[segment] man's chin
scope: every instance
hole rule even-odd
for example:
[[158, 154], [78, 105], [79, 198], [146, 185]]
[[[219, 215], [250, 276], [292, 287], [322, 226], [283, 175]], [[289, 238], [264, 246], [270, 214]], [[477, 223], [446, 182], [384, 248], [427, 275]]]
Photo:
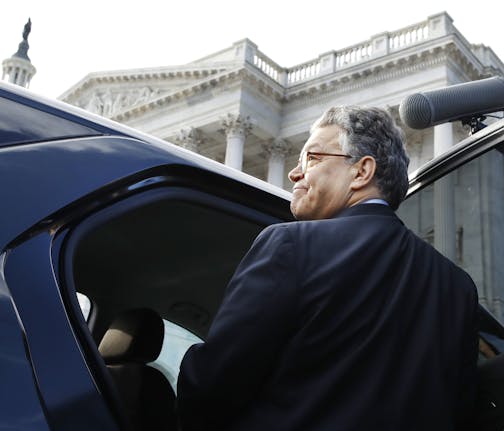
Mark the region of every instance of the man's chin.
[[309, 218], [308, 215], [299, 208], [295, 206], [291, 205], [290, 210], [291, 208], [291, 212], [295, 219], [299, 221], [303, 221], [310, 220], [310, 216]]

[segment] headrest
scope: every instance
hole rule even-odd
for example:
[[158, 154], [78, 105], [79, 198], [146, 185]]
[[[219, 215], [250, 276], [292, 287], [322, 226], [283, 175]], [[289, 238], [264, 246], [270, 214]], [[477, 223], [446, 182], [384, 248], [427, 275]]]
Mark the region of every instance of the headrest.
[[98, 349], [107, 364], [115, 364], [129, 362], [144, 363], [151, 362], [157, 359], [162, 347], [164, 336], [164, 324], [162, 319], [154, 310], [145, 308], [126, 310], [118, 315], [112, 323], [101, 341]]

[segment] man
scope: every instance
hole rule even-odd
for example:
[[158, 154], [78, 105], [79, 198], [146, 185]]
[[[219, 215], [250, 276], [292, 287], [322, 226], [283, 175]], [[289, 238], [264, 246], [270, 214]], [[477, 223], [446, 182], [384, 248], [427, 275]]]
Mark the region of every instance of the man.
[[183, 359], [178, 385], [181, 419], [187, 430], [346, 430], [452, 430], [463, 428], [472, 405], [477, 351], [476, 319], [477, 293], [471, 278], [406, 228], [394, 213], [407, 192], [407, 168], [409, 161], [403, 147], [402, 134], [386, 111], [373, 108], [339, 107], [330, 109], [314, 124], [296, 167], [288, 175], [294, 184], [291, 210], [299, 221], [271, 226], [260, 234], [234, 274], [221, 307], [210, 329], [206, 343], [193, 346]]

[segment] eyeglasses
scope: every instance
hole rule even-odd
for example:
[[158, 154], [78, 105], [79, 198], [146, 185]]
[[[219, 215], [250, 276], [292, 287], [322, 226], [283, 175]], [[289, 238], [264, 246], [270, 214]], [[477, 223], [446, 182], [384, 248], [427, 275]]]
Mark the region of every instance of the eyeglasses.
[[308, 163], [312, 160], [311, 156], [331, 156], [348, 158], [352, 158], [352, 156], [345, 154], [341, 154], [327, 153], [317, 152], [303, 151], [301, 154], [299, 162], [301, 166], [301, 173], [306, 174], [308, 167]]

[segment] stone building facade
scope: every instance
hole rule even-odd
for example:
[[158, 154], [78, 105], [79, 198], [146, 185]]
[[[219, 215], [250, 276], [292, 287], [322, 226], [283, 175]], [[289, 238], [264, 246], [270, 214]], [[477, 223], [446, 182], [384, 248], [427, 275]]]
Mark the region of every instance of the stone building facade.
[[[322, 54], [314, 59], [290, 68], [281, 67], [259, 50], [253, 42], [247, 39], [235, 43], [228, 48], [183, 66], [164, 67], [90, 73], [61, 96], [62, 100], [178, 144], [282, 187], [290, 188], [285, 171], [294, 165], [301, 147], [307, 138], [309, 127], [325, 108], [339, 104], [361, 104], [385, 107], [396, 113], [401, 99], [412, 93], [504, 73], [504, 65], [491, 49], [482, 45], [471, 45], [454, 26], [449, 14], [441, 13], [421, 22], [396, 31], [382, 33], [350, 47]], [[467, 133], [456, 124], [450, 132], [447, 127], [438, 140], [434, 130], [416, 131], [406, 129], [412, 171]]]
[[[412, 130], [402, 124], [398, 115], [398, 105], [409, 94], [496, 75], [504, 76], [504, 65], [488, 46], [470, 44], [457, 29], [448, 13], [441, 13], [401, 29], [382, 33], [349, 47], [321, 54], [316, 58], [290, 68], [282, 67], [266, 55], [249, 39], [242, 40], [223, 50], [182, 66], [176, 66], [90, 73], [61, 96], [62, 100], [177, 144], [279, 186], [290, 190], [287, 173], [296, 163], [301, 148], [308, 137], [310, 125], [330, 106], [345, 104], [372, 105], [387, 108], [406, 132], [411, 172], [469, 134], [460, 123], [450, 123], [423, 130]], [[500, 153], [491, 158], [473, 163], [451, 177], [430, 187], [406, 203], [401, 214], [413, 229], [469, 272], [477, 283], [482, 303], [504, 321], [504, 274], [498, 261], [499, 250], [497, 241], [504, 229], [499, 217], [504, 211], [499, 202], [504, 201], [504, 161]], [[473, 203], [483, 200], [488, 203], [484, 208]], [[476, 231], [483, 225], [483, 234]]]

